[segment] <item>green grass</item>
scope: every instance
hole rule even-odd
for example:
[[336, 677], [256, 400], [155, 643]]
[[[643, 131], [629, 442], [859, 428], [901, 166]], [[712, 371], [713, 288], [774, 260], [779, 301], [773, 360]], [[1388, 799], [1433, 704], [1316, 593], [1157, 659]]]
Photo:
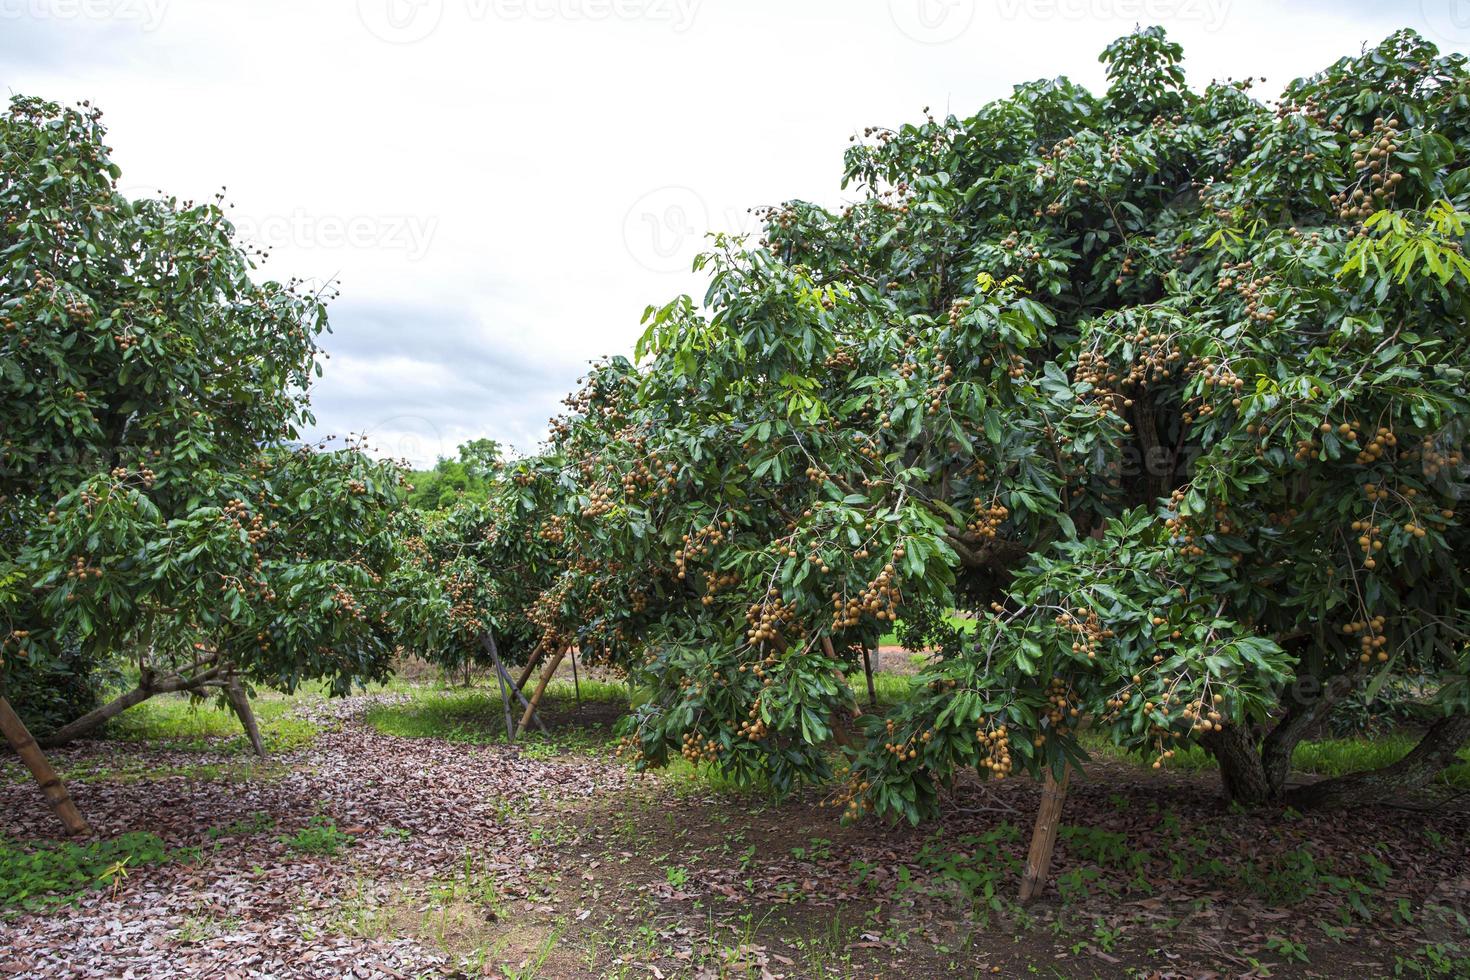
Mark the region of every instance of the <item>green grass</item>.
[[[1378, 768], [1396, 762], [1409, 752], [1419, 740], [1415, 735], [1394, 734], [1372, 738], [1350, 738], [1328, 739], [1301, 743], [1294, 749], [1292, 767], [1296, 772], [1332, 777]], [[1214, 759], [1200, 746], [1176, 748], [1175, 755], [1166, 764], [1168, 768], [1191, 772], [1210, 771], [1218, 768]], [[1123, 752], [1098, 734], [1085, 732], [1082, 739], [1084, 748], [1093, 756], [1145, 765], [1151, 760]], [[1470, 790], [1470, 747], [1459, 752], [1460, 761], [1440, 774], [1438, 783], [1460, 789]]]
[[[916, 679], [911, 675], [892, 674], [885, 672], [874, 673], [874, 689], [880, 705], [894, 705], [902, 702], [910, 696]], [[866, 698], [866, 692], [860, 681], [859, 695], [861, 700]]]
[[[977, 621], [971, 618], [952, 613], [946, 617], [949, 624], [965, 633], [972, 633], [976, 629]], [[893, 629], [882, 635], [878, 642], [880, 646], [895, 646], [899, 645], [898, 633], [902, 625], [903, 620], [896, 620]]]
[[[467, 744], [503, 744], [505, 740], [504, 710], [498, 688], [408, 688], [412, 700], [404, 704], [373, 706], [365, 715], [366, 723], [383, 734], [406, 738], [436, 738]], [[547, 757], [564, 753], [602, 753], [613, 741], [607, 726], [574, 722], [545, 734], [534, 728], [518, 735], [517, 740], [531, 757]], [[627, 706], [629, 700], [625, 684], [587, 680], [581, 683], [582, 702]], [[549, 685], [541, 703], [549, 711], [575, 711], [576, 697], [573, 683], [557, 679]], [[517, 703], [514, 713], [517, 723], [523, 710]]]
[[[125, 742], [144, 742], [172, 749], [246, 754], [251, 750], [239, 720], [228, 707], [222, 707], [213, 699], [195, 702], [183, 695], [160, 695], [129, 709], [110, 722], [105, 732], [108, 738]], [[289, 751], [310, 743], [318, 732], [315, 724], [292, 715], [293, 699], [280, 696], [268, 696], [253, 700], [252, 705], [268, 754]]]

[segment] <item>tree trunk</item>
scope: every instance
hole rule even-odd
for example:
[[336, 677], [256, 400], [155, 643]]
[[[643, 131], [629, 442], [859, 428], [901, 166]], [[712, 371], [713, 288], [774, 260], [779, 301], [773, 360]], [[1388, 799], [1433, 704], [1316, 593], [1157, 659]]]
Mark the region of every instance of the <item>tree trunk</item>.
[[515, 685], [516, 691], [523, 691], [545, 651], [544, 645], [538, 645], [531, 655]]
[[238, 676], [231, 676], [224, 687], [225, 696], [240, 720], [254, 752], [259, 758], [265, 758], [266, 752], [258, 725], [247, 693]]
[[1264, 804], [1278, 797], [1279, 791], [1272, 788], [1254, 739], [1249, 730], [1237, 725], [1229, 725], [1203, 736], [1201, 742], [1219, 763], [1224, 794], [1228, 800], [1248, 805]]
[[138, 687], [58, 729], [55, 733], [40, 740], [42, 747], [53, 748], [67, 744], [92, 732], [127, 709], [145, 701], [159, 693], [169, 693], [187, 690], [196, 690], [217, 677], [220, 671], [216, 668], [190, 678], [173, 674], [155, 682], [150, 673], [145, 673]]
[[1460, 713], [1441, 718], [1430, 727], [1416, 747], [1398, 762], [1381, 768], [1329, 779], [1297, 788], [1286, 795], [1291, 805], [1303, 808], [1328, 808], [1367, 803], [1417, 790], [1428, 784], [1448, 765], [1454, 761], [1460, 748], [1470, 739], [1470, 714]]
[[1301, 675], [1285, 699], [1286, 712], [1283, 718], [1263, 740], [1261, 748], [1261, 760], [1267, 782], [1275, 798], [1283, 796], [1295, 748], [1317, 723], [1328, 715], [1335, 704], [1352, 691], [1359, 678], [1358, 671], [1352, 670], [1345, 673], [1334, 675], [1318, 687], [1312, 675]]
[[520, 722], [520, 728], [524, 729], [529, 724], [542, 697], [550, 681], [561, 661], [568, 651], [564, 649], [556, 654], [548, 663], [528, 704]]
[[1056, 779], [1050, 769], [1046, 770], [1043, 790], [1019, 893], [1019, 902], [1024, 905], [1037, 897], [1045, 890], [1071, 773], [1071, 765], [1065, 765], [1060, 780]]
[[0, 696], [0, 728], [7, 740], [34, 776], [47, 802], [71, 835], [90, 835], [90, 828], [75, 805], [61, 780], [45, 757], [37, 743], [5, 697]]

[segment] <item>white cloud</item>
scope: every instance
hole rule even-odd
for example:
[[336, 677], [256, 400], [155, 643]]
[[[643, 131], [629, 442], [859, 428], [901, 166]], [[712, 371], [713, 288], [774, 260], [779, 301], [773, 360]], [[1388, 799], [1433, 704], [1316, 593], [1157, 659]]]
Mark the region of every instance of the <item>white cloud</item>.
[[1465, 47], [1456, 18], [1436, 0], [1384, 12], [1384, 4], [1283, 4], [1239, 0], [333, 0], [0, 0], [0, 86], [62, 100], [89, 98], [105, 108], [124, 186], [203, 198], [226, 184], [240, 224], [274, 247], [268, 275], [342, 279], [326, 375], [315, 397], [322, 432], [362, 431], [395, 418], [423, 419], [438, 442], [405, 423], [392, 437], [429, 455], [481, 434], [530, 449], [589, 358], [630, 350], [643, 306], [704, 287], [687, 266], [705, 224], [732, 231], [754, 227], [745, 209], [797, 197], [836, 203], [842, 151], [854, 129], [917, 118], [924, 105], [964, 115], [1025, 79], [1063, 74], [1100, 87], [1099, 50], [1139, 22], [1163, 22], [1186, 49], [1191, 78], [1266, 75], [1268, 90], [1380, 39], [1403, 20], [1447, 46]]

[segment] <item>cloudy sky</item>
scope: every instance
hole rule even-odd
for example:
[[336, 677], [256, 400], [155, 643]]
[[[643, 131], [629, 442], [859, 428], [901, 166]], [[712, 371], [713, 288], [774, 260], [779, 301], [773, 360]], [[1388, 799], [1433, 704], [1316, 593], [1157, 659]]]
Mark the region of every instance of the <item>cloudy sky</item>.
[[1190, 80], [1265, 75], [1269, 92], [1407, 24], [1449, 49], [1470, 48], [1470, 0], [1256, 2], [1252, 0], [0, 0], [0, 89], [62, 100], [90, 99], [104, 108], [124, 187], [139, 197], [161, 188], [183, 197], [204, 197], [225, 186], [241, 231], [274, 251], [262, 274], [340, 280], [326, 373], [314, 397], [321, 433], [367, 432], [381, 451], [425, 464], [471, 437], [488, 436], [531, 451], [590, 358], [631, 349], [644, 306], [703, 288], [688, 266], [707, 229], [751, 230], [748, 208], [798, 198], [839, 204], [841, 153], [855, 129], [918, 119], [924, 106], [965, 115], [1024, 80], [1061, 74], [1100, 88], [1099, 50], [1136, 24], [1161, 23], [1186, 47]]

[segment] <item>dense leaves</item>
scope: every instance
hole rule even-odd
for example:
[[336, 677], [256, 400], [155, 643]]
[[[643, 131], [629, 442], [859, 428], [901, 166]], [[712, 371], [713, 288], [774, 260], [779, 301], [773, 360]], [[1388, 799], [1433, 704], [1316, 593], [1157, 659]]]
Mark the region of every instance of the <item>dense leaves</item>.
[[440, 604], [432, 587], [400, 549], [401, 473], [349, 447], [335, 451], [295, 444], [326, 323], [323, 292], [297, 283], [256, 282], [253, 255], [240, 243], [220, 206], [165, 199], [130, 201], [118, 193], [99, 112], [17, 97], [0, 123], [0, 411], [6, 419], [0, 484], [0, 660], [23, 694], [23, 679], [61, 670], [90, 676], [118, 658], [135, 663], [145, 694], [156, 677], [195, 694], [237, 676], [288, 689], [306, 678], [325, 678], [342, 691], [354, 680], [381, 677], [401, 636], [429, 627]]
[[[1426, 724], [1465, 713], [1466, 537], [1461, 514], [1467, 396], [1465, 223], [1470, 202], [1470, 77], [1461, 56], [1442, 56], [1411, 31], [1289, 86], [1275, 103], [1254, 98], [1249, 81], [1185, 88], [1179, 48], [1154, 28], [1122, 38], [1103, 52], [1110, 88], [1100, 97], [1064, 79], [1027, 83], [975, 114], [865, 132], [847, 152], [845, 181], [861, 195], [836, 213], [799, 201], [769, 210], [760, 243], [717, 237], [699, 264], [711, 277], [703, 309], [686, 298], [649, 311], [634, 362], [617, 357], [594, 368], [544, 454], [519, 466], [493, 532], [543, 556], [515, 576], [515, 599], [494, 608], [496, 621], [532, 623], [545, 649], [572, 645], [626, 668], [644, 693], [627, 725], [628, 749], [640, 764], [659, 765], [675, 752], [784, 787], [849, 767], [848, 808], [920, 818], [962, 767], [994, 776], [1082, 761], [1080, 725], [1163, 762], [1176, 747], [1200, 739], [1222, 756], [1232, 793], [1265, 799], [1283, 791], [1267, 729], [1292, 742], [1348, 694], [1419, 676]], [[865, 742], [833, 756], [855, 710], [860, 654], [898, 621], [937, 655], [918, 696], [886, 716], [861, 720]], [[978, 621], [973, 632], [952, 625], [952, 609]]]

